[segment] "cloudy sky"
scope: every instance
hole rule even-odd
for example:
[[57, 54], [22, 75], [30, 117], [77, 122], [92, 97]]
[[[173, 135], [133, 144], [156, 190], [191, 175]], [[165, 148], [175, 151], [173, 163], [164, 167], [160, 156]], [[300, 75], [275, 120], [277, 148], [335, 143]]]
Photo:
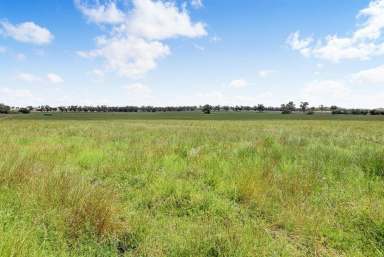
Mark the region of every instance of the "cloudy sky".
[[279, 105], [290, 100], [299, 101], [308, 101], [313, 105], [335, 105], [347, 107], [384, 107], [384, 0], [172, 0], [14, 0], [0, 2], [0, 102], [12, 105], [68, 105], [72, 104], [89, 105], [193, 105], [206, 104], [254, 105], [261, 103], [268, 105]]

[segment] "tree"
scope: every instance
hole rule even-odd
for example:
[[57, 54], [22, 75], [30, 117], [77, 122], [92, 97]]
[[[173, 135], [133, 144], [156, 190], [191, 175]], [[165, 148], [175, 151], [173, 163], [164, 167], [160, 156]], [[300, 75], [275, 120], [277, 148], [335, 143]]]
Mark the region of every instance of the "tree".
[[257, 107], [257, 111], [262, 112], [264, 112], [265, 108], [266, 107], [262, 104], [258, 104]]
[[213, 110], [217, 112], [219, 112], [221, 110], [221, 106], [219, 105], [217, 105], [213, 107]]
[[11, 109], [10, 106], [4, 105], [6, 104], [1, 104], [0, 102], [0, 113], [7, 114], [5, 113], [9, 113], [10, 109]]
[[309, 105], [309, 103], [307, 102], [302, 102], [300, 103], [300, 107], [302, 111], [302, 112], [306, 112]]
[[339, 108], [335, 105], [332, 105], [330, 108], [330, 109], [332, 112], [337, 110]]
[[207, 104], [202, 107], [202, 112], [205, 114], [210, 114], [212, 109], [212, 106], [211, 106]]
[[282, 104], [281, 107], [282, 114], [290, 114], [294, 111], [295, 111], [296, 108], [294, 103], [291, 101], [287, 104]]

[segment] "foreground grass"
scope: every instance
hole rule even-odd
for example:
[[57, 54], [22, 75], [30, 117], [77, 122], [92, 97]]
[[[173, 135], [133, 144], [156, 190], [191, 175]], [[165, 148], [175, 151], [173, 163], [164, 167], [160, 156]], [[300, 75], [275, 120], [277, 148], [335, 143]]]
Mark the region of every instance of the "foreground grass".
[[112, 120], [106, 121], [44, 120], [18, 120], [6, 118], [0, 121], [0, 256], [224, 256], [384, 256], [384, 142], [383, 123], [379, 121], [303, 121], [296, 120], [230, 121]]

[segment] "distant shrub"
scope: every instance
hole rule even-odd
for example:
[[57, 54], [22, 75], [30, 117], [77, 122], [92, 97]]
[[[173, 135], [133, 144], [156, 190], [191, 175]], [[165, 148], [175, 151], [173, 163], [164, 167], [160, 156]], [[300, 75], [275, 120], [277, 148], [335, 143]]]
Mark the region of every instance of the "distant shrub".
[[19, 111], [20, 113], [25, 114], [29, 114], [30, 112], [30, 110], [26, 108], [20, 108]]
[[360, 109], [352, 109], [351, 112], [351, 114], [356, 115], [367, 115], [369, 111], [368, 110]]
[[282, 110], [282, 114], [290, 114], [293, 112], [291, 110], [285, 109], [286, 110]]
[[332, 112], [332, 114], [336, 115], [337, 114], [348, 114], [348, 110], [339, 108], [340, 109], [334, 109]]

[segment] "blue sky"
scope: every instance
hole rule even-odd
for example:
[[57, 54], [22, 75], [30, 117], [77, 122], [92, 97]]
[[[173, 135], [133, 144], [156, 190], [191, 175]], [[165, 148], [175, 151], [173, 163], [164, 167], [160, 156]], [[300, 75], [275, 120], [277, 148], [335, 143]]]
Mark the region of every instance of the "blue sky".
[[384, 107], [384, 0], [227, 0], [188, 0], [178, 1], [146, 0], [17, 0], [0, 2], [0, 101], [12, 105], [34, 105], [47, 104], [55, 106], [76, 104], [85, 105], [196, 105], [208, 103], [226, 105], [254, 105], [261, 103], [268, 105], [279, 105], [290, 100], [298, 101], [308, 101], [313, 105], [325, 104], [349, 107]]

